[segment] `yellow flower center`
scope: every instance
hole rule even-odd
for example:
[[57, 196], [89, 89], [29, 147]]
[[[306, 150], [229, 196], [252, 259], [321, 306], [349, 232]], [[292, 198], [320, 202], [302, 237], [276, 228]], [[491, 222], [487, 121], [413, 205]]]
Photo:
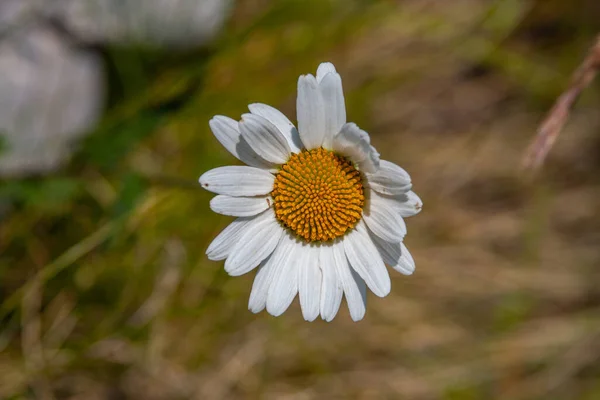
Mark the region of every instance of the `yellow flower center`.
[[299, 236], [310, 242], [331, 240], [343, 235], [347, 231], [355, 226], [361, 217], [364, 201], [363, 187], [360, 173], [347, 159], [322, 148], [310, 150], [303, 150], [298, 154], [293, 154], [287, 163], [283, 165], [281, 170], [276, 176], [272, 195], [276, 216], [282, 224]]

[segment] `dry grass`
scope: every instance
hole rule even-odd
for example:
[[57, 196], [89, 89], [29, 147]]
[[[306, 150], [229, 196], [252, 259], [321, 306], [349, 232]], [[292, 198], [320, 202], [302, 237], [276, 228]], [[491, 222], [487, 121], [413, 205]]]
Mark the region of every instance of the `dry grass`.
[[[384, 299], [370, 297], [366, 319], [353, 324], [344, 308], [332, 323], [304, 323], [296, 303], [280, 319], [245, 311], [252, 277], [231, 278], [202, 254], [210, 240], [230, 220], [213, 216], [208, 209], [209, 194], [162, 184], [147, 190], [124, 221], [90, 216], [75, 204], [67, 222], [48, 226], [48, 216], [17, 211], [0, 230], [12, 270], [23, 269], [2, 286], [8, 290], [3, 307], [6, 324], [0, 337], [0, 398], [116, 399], [349, 398], [464, 399], [591, 399], [600, 398], [600, 247], [598, 98], [589, 94], [576, 110], [537, 180], [524, 180], [518, 164], [540, 120], [579, 59], [574, 59], [562, 72], [556, 55], [522, 49], [532, 45], [516, 34], [532, 8], [529, 2], [453, 1], [351, 2], [349, 7], [332, 6], [294, 18], [271, 12], [271, 2], [242, 1], [231, 28], [240, 35], [217, 50], [206, 66], [204, 85], [184, 109], [174, 115], [128, 157], [124, 168], [193, 180], [205, 169], [232, 162], [209, 134], [206, 122], [213, 113], [242, 114], [246, 102], [269, 102], [293, 116], [295, 78], [327, 58], [336, 63], [343, 77], [350, 117], [370, 132], [380, 153], [409, 171], [425, 206], [421, 214], [407, 221], [409, 230], [406, 242], [417, 263], [417, 272], [409, 278], [392, 273], [392, 294]], [[119, 178], [86, 167], [86, 193], [105, 211], [118, 195]], [[294, 2], [283, 2], [282, 10], [292, 14], [298, 9]], [[22, 243], [37, 243], [40, 248], [21, 248]], [[57, 228], [61, 232], [60, 243], [51, 238]]]

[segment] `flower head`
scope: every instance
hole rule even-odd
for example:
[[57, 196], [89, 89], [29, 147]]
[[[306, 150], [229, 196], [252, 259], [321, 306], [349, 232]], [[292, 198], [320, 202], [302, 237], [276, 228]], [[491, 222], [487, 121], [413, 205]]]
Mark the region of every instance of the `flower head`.
[[247, 166], [230, 166], [213, 169], [200, 176], [201, 187], [217, 194], [210, 202], [211, 209], [220, 214], [238, 217], [216, 237], [207, 250], [210, 260], [225, 260], [225, 270], [232, 276], [242, 275], [258, 267], [249, 302], [249, 310], [258, 312], [266, 308], [270, 314], [277, 316], [284, 313], [298, 293], [304, 319], [311, 321], [318, 317], [330, 322], [338, 312], [342, 297], [346, 297], [351, 317], [355, 321], [364, 318], [367, 287], [381, 298], [390, 292], [390, 279], [385, 263], [406, 276], [412, 274], [415, 267], [413, 259], [403, 243], [406, 227], [403, 218], [417, 214], [423, 205], [412, 189], [410, 177], [401, 167], [380, 159], [379, 154], [370, 143], [369, 135], [355, 124], [346, 122], [346, 112], [341, 79], [332, 63], [322, 63], [315, 76], [309, 74], [299, 77], [297, 103], [298, 129], [278, 110], [263, 104], [252, 104], [239, 122], [223, 116], [215, 116], [210, 122], [211, 129], [221, 144]]

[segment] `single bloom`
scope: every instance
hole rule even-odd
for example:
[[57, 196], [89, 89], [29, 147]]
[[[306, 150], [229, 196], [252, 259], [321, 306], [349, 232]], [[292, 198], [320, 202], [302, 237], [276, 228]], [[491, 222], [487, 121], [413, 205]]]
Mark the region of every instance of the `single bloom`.
[[422, 202], [412, 190], [411, 180], [406, 171], [393, 163], [380, 159], [379, 154], [370, 143], [369, 135], [355, 124], [347, 122], [341, 78], [332, 63], [322, 63], [317, 70], [316, 77], [310, 74], [301, 76], [298, 81], [297, 108], [298, 129], [279, 110], [264, 104], [252, 104], [239, 122], [225, 116], [215, 116], [209, 124], [218, 141], [231, 153], [248, 166], [228, 166], [216, 168], [203, 174], [199, 180], [202, 187], [217, 194], [209, 203], [213, 212], [238, 217], [217, 236], [206, 251], [210, 260], [225, 260], [225, 270], [232, 276], [242, 275], [258, 268], [249, 299], [249, 309], [256, 313], [265, 309], [274, 316], [282, 315], [298, 293], [303, 316], [308, 322], [320, 317], [330, 322], [337, 313], [344, 294], [353, 321], [361, 320], [365, 314], [367, 286], [379, 298], [389, 294], [391, 286], [386, 264], [402, 274], [411, 275], [416, 264], [402, 241], [407, 233], [404, 218], [417, 214], [421, 210]]

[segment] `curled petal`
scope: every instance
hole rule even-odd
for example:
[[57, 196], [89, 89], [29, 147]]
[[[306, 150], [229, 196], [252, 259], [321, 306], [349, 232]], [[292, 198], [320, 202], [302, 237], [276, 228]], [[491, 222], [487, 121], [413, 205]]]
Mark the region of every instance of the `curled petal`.
[[223, 116], [215, 116], [209, 121], [209, 125], [213, 133], [219, 142], [234, 156], [244, 163], [250, 166], [263, 169], [273, 169], [273, 165], [259, 156], [242, 137], [238, 126], [238, 122], [230, 118]]
[[368, 134], [353, 123], [345, 123], [338, 134], [333, 138], [333, 150], [349, 158], [358, 165], [359, 169], [367, 173], [375, 173], [379, 167], [379, 155], [373, 146], [370, 145], [370, 139]]
[[257, 154], [267, 161], [277, 164], [282, 164], [286, 162], [290, 155], [290, 148], [288, 142], [279, 129], [265, 118], [254, 114], [244, 114], [239, 124], [241, 133], [243, 137]]
[[385, 160], [381, 160], [379, 164], [379, 168], [374, 174], [366, 174], [368, 185], [374, 190], [385, 195], [398, 195], [403, 194], [410, 190], [412, 186], [410, 177], [406, 171], [397, 165]]
[[363, 218], [369, 230], [382, 239], [391, 242], [399, 242], [403, 240], [407, 232], [406, 224], [400, 215], [394, 207], [394, 203], [390, 200], [385, 199], [373, 192], [364, 211]]
[[380, 238], [373, 235], [371, 235], [372, 238], [385, 263], [397, 271], [404, 275], [411, 275], [415, 269], [415, 264], [414, 260], [406, 247], [402, 242], [398, 243], [393, 243], [387, 242]]
[[277, 127], [277, 129], [281, 132], [288, 142], [290, 149], [294, 153], [299, 153], [303, 147], [298, 131], [289, 119], [285, 115], [275, 108], [265, 104], [255, 103], [248, 106], [252, 114], [255, 114], [265, 118], [270, 122]]

